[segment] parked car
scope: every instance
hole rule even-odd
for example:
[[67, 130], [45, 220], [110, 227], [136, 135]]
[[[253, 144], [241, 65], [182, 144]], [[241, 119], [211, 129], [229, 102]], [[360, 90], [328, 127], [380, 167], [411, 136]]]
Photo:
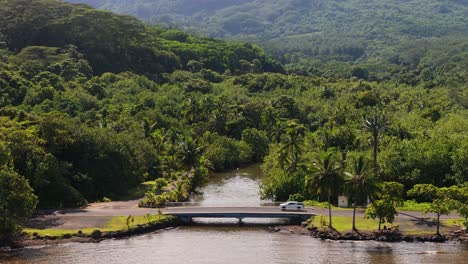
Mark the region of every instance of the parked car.
[[279, 208], [282, 210], [304, 210], [304, 204], [302, 202], [290, 201], [285, 203], [280, 204]]

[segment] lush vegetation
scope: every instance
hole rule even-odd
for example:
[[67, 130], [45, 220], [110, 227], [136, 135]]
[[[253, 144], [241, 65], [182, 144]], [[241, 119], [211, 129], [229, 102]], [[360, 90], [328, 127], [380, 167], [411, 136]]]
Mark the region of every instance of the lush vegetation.
[[[424, 82], [393, 78], [374, 80], [361, 74], [354, 74], [355, 78], [339, 78], [325, 75], [309, 76], [284, 71], [282, 66], [269, 58], [255, 45], [233, 42], [226, 42], [195, 36], [176, 30], [147, 25], [133, 18], [96, 10], [84, 5], [75, 5], [52, 0], [0, 0], [0, 162], [1, 178], [0, 209], [7, 227], [30, 214], [36, 203], [36, 195], [39, 207], [63, 207], [82, 206], [91, 201], [112, 200], [126, 195], [143, 182], [154, 181], [154, 185], [141, 203], [145, 206], [155, 206], [170, 201], [182, 201], [208, 178], [209, 170], [222, 170], [254, 162], [264, 162], [265, 178], [262, 183], [262, 196], [276, 200], [300, 197], [334, 203], [337, 194], [342, 192], [342, 171], [347, 171], [355, 180], [346, 185], [358, 204], [373, 189], [368, 174], [380, 181], [393, 181], [403, 184], [404, 194], [416, 184], [434, 184], [438, 189], [467, 182], [468, 144], [468, 97], [463, 57], [443, 46], [426, 61], [430, 64], [440, 57], [445, 66], [444, 53], [457, 60], [435, 79], [430, 76]], [[372, 162], [364, 167], [351, 164], [365, 156]], [[21, 210], [14, 212], [8, 208], [21, 196]], [[11, 184], [17, 186], [12, 194], [8, 192]], [[358, 191], [361, 186], [366, 186], [366, 192]]]
[[384, 80], [390, 78], [413, 84], [418, 83], [430, 86], [453, 82], [466, 83], [467, 40], [468, 32], [466, 16], [468, 6], [465, 0], [448, 1], [440, 0], [428, 2], [423, 0], [346, 0], [182, 0], [68, 0], [70, 1], [90, 4], [96, 7], [136, 16], [150, 23], [163, 24], [197, 32], [208, 36], [247, 41], [258, 43], [272, 56], [287, 65], [291, 71], [336, 78], [354, 76], [370, 80]]

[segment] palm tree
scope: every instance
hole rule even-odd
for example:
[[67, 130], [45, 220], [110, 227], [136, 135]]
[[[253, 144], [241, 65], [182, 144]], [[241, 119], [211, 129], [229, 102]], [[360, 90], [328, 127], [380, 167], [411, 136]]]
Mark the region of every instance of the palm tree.
[[171, 193], [171, 199], [175, 202], [179, 202], [185, 200], [189, 195], [189, 186], [186, 181], [180, 180], [179, 180], [174, 187], [174, 188]]
[[184, 111], [184, 116], [186, 120], [190, 123], [192, 123], [196, 122], [199, 115], [201, 111], [199, 104], [200, 103], [196, 100], [193, 100], [189, 98], [186, 104], [185, 105], [186, 109]]
[[339, 161], [334, 153], [330, 153], [323, 158], [317, 158], [312, 162], [312, 166], [315, 171], [306, 179], [306, 186], [308, 186], [311, 192], [318, 195], [324, 195], [327, 197], [329, 213], [329, 227], [332, 228], [331, 200], [331, 196], [341, 187], [344, 181], [343, 175], [341, 170], [342, 168]]
[[182, 165], [186, 168], [187, 172], [191, 172], [190, 171], [198, 166], [202, 152], [201, 148], [198, 144], [197, 140], [189, 137], [190, 138], [183, 139], [179, 146], [179, 152], [181, 159]]
[[280, 150], [280, 162], [283, 169], [285, 164], [287, 161], [287, 171], [292, 173], [296, 171], [297, 166], [301, 159], [303, 151], [304, 142], [303, 138], [306, 130], [304, 126], [294, 121], [289, 121], [287, 130], [285, 135], [281, 143]]
[[354, 201], [353, 210], [352, 230], [356, 232], [355, 218], [357, 202], [360, 197], [369, 197], [373, 201], [378, 191], [378, 183], [377, 179], [373, 175], [373, 169], [369, 165], [369, 163], [365, 157], [360, 156], [357, 158], [353, 159], [350, 165], [351, 172], [346, 172], [344, 173], [347, 177], [345, 188], [350, 197], [352, 196]]
[[378, 174], [378, 168], [377, 159], [379, 139], [380, 134], [387, 129], [389, 123], [386, 116], [385, 117], [385, 113], [374, 110], [368, 116], [364, 118], [364, 128], [372, 134], [373, 154], [373, 164], [374, 168]]
[[146, 138], [150, 137], [151, 133], [152, 133], [156, 130], [157, 124], [157, 122], [152, 123], [148, 118], [144, 118], [142, 124], [144, 131], [144, 137]]

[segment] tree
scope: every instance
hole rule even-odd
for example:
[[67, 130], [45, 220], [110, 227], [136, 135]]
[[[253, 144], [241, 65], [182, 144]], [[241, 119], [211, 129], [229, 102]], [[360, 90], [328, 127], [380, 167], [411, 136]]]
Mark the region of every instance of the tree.
[[355, 216], [357, 204], [360, 198], [368, 197], [373, 201], [378, 191], [378, 180], [374, 177], [372, 167], [371, 169], [367, 160], [364, 156], [360, 156], [352, 160], [350, 168], [352, 172], [347, 172], [343, 173], [348, 177], [345, 188], [350, 197], [353, 197], [353, 211], [352, 230], [355, 231], [357, 230], [355, 224]]
[[450, 189], [445, 187], [439, 188], [431, 184], [416, 184], [412, 189], [407, 192], [409, 196], [423, 197], [427, 199], [431, 202], [430, 206], [425, 209], [424, 213], [431, 212], [436, 213], [437, 217], [436, 223], [437, 223], [436, 235], [440, 235], [440, 216], [449, 214], [453, 209], [455, 204], [453, 198], [452, 200], [451, 195]]
[[157, 124], [156, 122], [152, 123], [148, 118], [144, 118], [146, 119], [143, 119], [142, 125], [144, 132], [144, 136], [145, 138], [149, 138], [151, 135], [156, 129]]
[[371, 203], [367, 208], [365, 213], [366, 217], [374, 219], [379, 218], [379, 223], [378, 230], [382, 229], [381, 228], [381, 224], [386, 222], [393, 223], [395, 217], [398, 213], [396, 209], [397, 206], [403, 203], [404, 186], [400, 183], [394, 182], [384, 182], [380, 187], [380, 189], [378, 193], [379, 197], [371, 202]]
[[389, 123], [385, 115], [385, 113], [377, 111], [378, 110], [373, 110], [369, 115], [364, 118], [364, 128], [371, 133], [372, 137], [373, 153], [373, 164], [376, 171], [378, 174], [378, 167], [377, 158], [378, 152], [379, 138], [380, 134], [387, 129]]
[[33, 190], [26, 179], [7, 167], [0, 170], [0, 245], [8, 243], [17, 234], [20, 229], [18, 223], [25, 218], [29, 217], [35, 208], [38, 201], [37, 196], [33, 194]]
[[286, 169], [288, 172], [293, 173], [296, 171], [298, 163], [301, 161], [303, 150], [304, 142], [303, 138], [306, 130], [304, 126], [292, 120], [288, 122], [287, 126], [286, 133], [282, 139], [280, 147], [280, 163], [283, 169]]
[[268, 138], [266, 132], [262, 130], [258, 130], [254, 128], [247, 128], [242, 131], [242, 140], [248, 144], [251, 148], [253, 153], [253, 160], [259, 163], [268, 152], [269, 145]]
[[332, 195], [338, 191], [341, 187], [344, 181], [342, 170], [340, 163], [336, 157], [335, 153], [329, 153], [323, 158], [317, 157], [312, 163], [313, 172], [306, 180], [306, 186], [308, 186], [311, 193], [319, 195], [323, 195], [327, 198], [329, 213], [329, 227], [332, 228], [331, 200]]
[[199, 166], [200, 156], [201, 158], [202, 150], [201, 148], [198, 144], [197, 140], [189, 137], [183, 140], [182, 141], [179, 146], [179, 153], [181, 160], [182, 164], [188, 172], [189, 172], [198, 166]]
[[176, 202], [178, 202], [187, 199], [187, 198], [189, 195], [189, 183], [188, 185], [187, 181], [179, 181], [176, 185], [176, 186], [173, 192], [175, 192], [175, 194]]
[[449, 189], [449, 195], [450, 197], [453, 201], [453, 207], [458, 214], [464, 218], [465, 233], [468, 226], [468, 202], [467, 204], [468, 198], [468, 184], [465, 183], [464, 185], [460, 186], [451, 186]]

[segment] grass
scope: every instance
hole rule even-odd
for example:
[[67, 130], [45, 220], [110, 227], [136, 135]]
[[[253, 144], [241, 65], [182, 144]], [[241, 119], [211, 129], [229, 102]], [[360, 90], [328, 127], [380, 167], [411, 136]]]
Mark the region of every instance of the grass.
[[[397, 227], [402, 232], [406, 234], [417, 235], [435, 234], [437, 225], [428, 223], [419, 223], [412, 221], [404, 220], [402, 221], [397, 221], [392, 224], [388, 223], [382, 224], [382, 229], [385, 224], [388, 228]], [[339, 233], [352, 232], [352, 216], [332, 216], [333, 226]], [[378, 230], [378, 220], [369, 219], [360, 217], [356, 217], [356, 226], [359, 231], [374, 231]], [[441, 233], [448, 233], [454, 230], [454, 227], [461, 227], [464, 219], [449, 219], [447, 220], [441, 220], [441, 225], [440, 227]], [[328, 228], [328, 216], [319, 215], [311, 218], [308, 224], [320, 228]]]
[[[352, 216], [332, 216], [332, 222], [333, 226], [339, 233], [348, 232], [352, 230]], [[376, 220], [363, 218], [358, 216], [356, 219], [356, 226], [358, 230], [363, 231], [372, 231], [377, 230], [378, 226], [378, 221]], [[316, 227], [323, 228], [327, 227], [328, 223], [328, 217], [320, 215], [313, 217], [309, 223]]]
[[[304, 203], [305, 206], [310, 206], [317, 207], [321, 208], [328, 209], [328, 203], [326, 202], [320, 202], [313, 200], [305, 200]], [[334, 210], [350, 210], [350, 208], [345, 208], [337, 207], [333, 205], [331, 205], [331, 208]]]
[[417, 203], [416, 201], [412, 200], [408, 200], [404, 202], [403, 206], [397, 208], [397, 210], [402, 211], [415, 211], [422, 212], [431, 205], [429, 204], [431, 203]]
[[[422, 212], [431, 204], [429, 203], [417, 203], [416, 201], [412, 200], [408, 200], [404, 202], [403, 206], [398, 207], [397, 210], [400, 211], [415, 211]], [[308, 200], [304, 201], [305, 206], [312, 206], [321, 208], [328, 209], [328, 203], [326, 202], [320, 202], [313, 200]], [[343, 208], [332, 205], [332, 209], [335, 210], [350, 210], [353, 208]]]
[[123, 231], [137, 227], [139, 225], [162, 223], [170, 223], [175, 219], [171, 216], [159, 215], [146, 215], [144, 216], [132, 216], [133, 220], [129, 220], [129, 226], [127, 226], [127, 220], [128, 216], [117, 216], [110, 219], [106, 224], [104, 228], [92, 227], [80, 229], [42, 229], [24, 228], [22, 231], [32, 236], [33, 233], [36, 233], [41, 236], [61, 237], [65, 235], [77, 235], [80, 230], [85, 235], [89, 235], [95, 230], [99, 230], [103, 232], [110, 232]]

